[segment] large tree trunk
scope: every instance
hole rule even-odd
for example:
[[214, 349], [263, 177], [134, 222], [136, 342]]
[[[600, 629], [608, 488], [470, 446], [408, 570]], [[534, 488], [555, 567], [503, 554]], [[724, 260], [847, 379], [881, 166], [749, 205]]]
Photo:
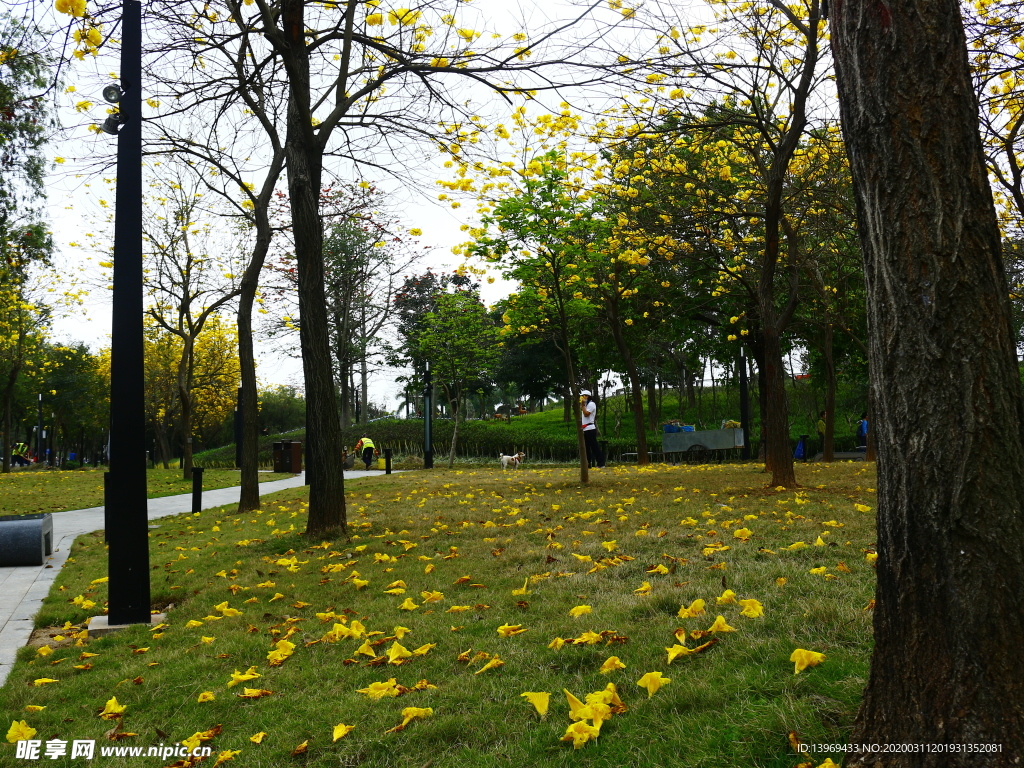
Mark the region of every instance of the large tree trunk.
[[763, 335], [763, 352], [764, 368], [762, 401], [765, 407], [763, 418], [763, 431], [766, 469], [772, 474], [770, 486], [791, 488], [796, 486], [792, 451], [789, 434], [787, 394], [785, 388], [785, 377], [780, 334], [774, 329], [766, 326]]
[[844, 132], [854, 179], [867, 291], [873, 421], [878, 451], [878, 574], [871, 673], [851, 739], [854, 743], [999, 744], [1000, 752], [859, 753], [846, 763], [855, 766], [1017, 766], [1024, 755], [1024, 468], [1024, 409], [998, 228], [981, 145], [963, 29], [956, 0], [905, 0], [889, 3], [842, 0], [835, 5], [832, 35]]
[[343, 448], [332, 369], [324, 285], [323, 254], [323, 229], [319, 206], [322, 171], [322, 151], [311, 120], [309, 54], [305, 46], [304, 0], [284, 0], [281, 5], [283, 34], [286, 41], [285, 61], [289, 77], [289, 97], [286, 146], [287, 172], [298, 279], [301, 344], [307, 408], [307, 466], [311, 476], [306, 535], [325, 536], [346, 528], [344, 488], [340, 460]]
[[260, 500], [258, 475], [259, 433], [258, 395], [253, 338], [252, 313], [260, 277], [272, 238], [268, 210], [269, 202], [283, 165], [284, 157], [283, 151], [277, 150], [275, 154], [259, 197], [254, 206], [254, 218], [256, 237], [252, 253], [241, 280], [237, 324], [243, 410], [242, 416], [241, 483], [238, 513], [245, 513], [259, 508]]

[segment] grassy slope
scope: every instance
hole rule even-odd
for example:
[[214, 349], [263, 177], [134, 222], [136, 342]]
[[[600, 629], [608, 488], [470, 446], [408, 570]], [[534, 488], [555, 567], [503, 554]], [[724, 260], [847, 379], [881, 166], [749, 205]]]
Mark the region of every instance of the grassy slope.
[[[154, 601], [176, 603], [161, 634], [138, 626], [74, 649], [66, 639], [47, 658], [26, 647], [0, 695], [0, 706], [38, 729], [43, 738], [101, 738], [111, 724], [95, 716], [111, 695], [127, 706], [123, 729], [139, 734], [121, 744], [171, 743], [222, 723], [214, 750], [241, 750], [233, 766], [420, 766], [433, 759], [434, 768], [500, 766], [793, 766], [798, 760], [786, 742], [791, 729], [810, 743], [843, 742], [867, 675], [874, 574], [863, 553], [873, 545], [873, 515], [855, 511], [854, 503], [873, 505], [873, 466], [848, 464], [798, 468], [805, 491], [780, 493], [763, 487], [764, 477], [754, 466], [622, 468], [598, 473], [591, 487], [579, 488], [572, 470], [418, 472], [362, 480], [350, 488], [353, 539], [313, 546], [299, 535], [305, 524], [304, 489], [283, 492], [256, 514], [236, 518], [227, 509], [169, 518], [152, 535]], [[106, 572], [102, 541], [82, 536], [38, 619], [40, 626], [82, 621], [90, 614], [70, 601], [79, 594], [102, 604], [107, 586], [89, 583]], [[570, 721], [563, 687], [581, 697], [614, 681], [628, 709], [604, 724], [599, 740], [578, 750], [559, 740]], [[436, 643], [428, 653], [400, 666], [375, 666], [356, 652], [365, 638], [316, 643], [334, 624], [314, 615], [329, 610], [360, 619], [379, 641], [376, 654], [392, 646], [396, 625], [412, 630], [402, 642], [409, 649]], [[675, 628], [706, 629], [720, 613], [737, 630], [705, 653], [665, 663]], [[356, 690], [393, 677], [406, 687], [425, 679], [438, 688], [372, 702]], [[225, 686], [232, 672], [252, 665], [264, 676], [246, 684], [274, 691], [269, 697], [247, 701]], [[553, 637], [575, 637], [586, 631], [614, 630], [626, 643], [547, 648]], [[764, 604], [764, 617], [746, 619], [735, 604], [715, 605], [725, 587]], [[294, 624], [295, 654], [279, 667], [267, 666], [271, 643]], [[480, 674], [455, 658], [466, 649], [499, 655], [506, 665]], [[795, 676], [788, 656], [798, 647], [824, 652], [826, 663]], [[574, 557], [606, 558], [605, 540], [633, 558], [588, 574], [593, 564]], [[543, 721], [519, 695], [526, 690], [551, 692], [551, 713]], [[432, 707], [435, 715], [390, 735], [406, 706]], [[659, 670], [673, 681], [650, 698], [635, 684], [642, 674]], [[698, 597], [708, 601], [707, 615], [680, 621], [675, 612]], [[605, 677], [597, 668], [614, 653], [628, 668]], [[502, 639], [495, 630], [506, 622], [529, 628], [524, 634]], [[357, 726], [349, 736], [332, 744], [331, 728], [340, 722]], [[83, 649], [96, 654], [88, 671], [74, 668]], [[409, 586], [404, 596], [383, 594], [388, 585], [401, 579]], [[243, 615], [214, 620], [224, 600]], [[571, 619], [569, 608], [590, 604], [593, 613]], [[745, 525], [754, 537], [743, 543], [730, 532]], [[439, 602], [424, 602], [424, 589], [444, 593]], [[104, 758], [110, 766], [134, 765], [132, 758]], [[357, 573], [370, 584], [358, 591], [349, 580]], [[293, 761], [291, 751], [308, 740], [308, 752]], [[32, 688], [31, 680], [56, 677], [55, 684]], [[645, 580], [653, 586], [647, 597], [633, 593]], [[407, 596], [420, 607], [410, 612], [398, 607]], [[259, 730], [269, 734], [261, 746], [248, 741]], [[646, 571], [659, 563], [671, 569], [664, 576]], [[217, 694], [213, 702], [196, 702], [203, 690]], [[729, 548], [716, 553], [704, 549], [718, 540]], [[41, 713], [25, 713], [26, 704], [46, 705]], [[529, 595], [513, 596], [529, 580]], [[829, 576], [808, 573], [824, 565]], [[784, 549], [799, 540], [812, 546]]]
[[[103, 469], [81, 470], [57, 471], [46, 470], [14, 472], [0, 475], [0, 515], [30, 514], [81, 509], [103, 505]], [[188, 493], [192, 492], [192, 481], [183, 481], [180, 470], [151, 469], [147, 471], [149, 498]], [[239, 484], [239, 472], [231, 470], [205, 470], [203, 477], [203, 489], [208, 490], [231, 487]], [[260, 474], [260, 482], [281, 479], [289, 475]]]

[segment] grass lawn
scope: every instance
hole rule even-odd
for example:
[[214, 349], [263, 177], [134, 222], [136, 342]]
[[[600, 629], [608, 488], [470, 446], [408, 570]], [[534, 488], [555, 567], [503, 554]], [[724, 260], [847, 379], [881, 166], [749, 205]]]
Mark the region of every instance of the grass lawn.
[[[0, 515], [31, 514], [72, 510], [103, 506], [103, 469], [19, 471], [0, 475]], [[192, 492], [192, 482], [182, 480], [181, 469], [147, 469], [149, 497], [153, 498]], [[240, 473], [235, 470], [207, 469], [203, 475], [203, 487], [207, 490], [236, 486], [240, 484]], [[260, 482], [283, 479], [292, 476], [285, 474], [259, 473]]]
[[[154, 606], [173, 604], [160, 628], [137, 627], [79, 644], [72, 636], [92, 612], [81, 604], [106, 600], [104, 547], [95, 536], [81, 537], [36, 622], [54, 629], [23, 650], [0, 696], [4, 712], [36, 729], [35, 739], [96, 739], [97, 747], [171, 745], [203, 732], [214, 752], [205, 767], [232, 756], [231, 766], [473, 767], [794, 766], [802, 762], [788, 742], [792, 730], [806, 743], [843, 743], [868, 673], [874, 570], [867, 558], [873, 543], [874, 466], [848, 463], [798, 467], [798, 492], [763, 488], [766, 476], [752, 465], [622, 467], [594, 473], [592, 485], [581, 489], [572, 469], [432, 471], [362, 479], [350, 485], [351, 541], [305, 540], [305, 488], [265, 497], [262, 511], [238, 517], [228, 508], [165, 519], [151, 534]], [[561, 739], [572, 722], [565, 688], [581, 700], [597, 692], [579, 730], [612, 711], [596, 737], [576, 748]], [[825, 654], [825, 661], [796, 674], [790, 656], [798, 648]], [[525, 691], [551, 694], [546, 718], [521, 696]], [[126, 708], [118, 721], [98, 717], [112, 696]], [[670, 680], [652, 694], [637, 683], [650, 672]], [[138, 757], [104, 757], [104, 766], [138, 766]], [[691, 650], [715, 643], [669, 662], [666, 648], [682, 645]], [[602, 690], [613, 683], [624, 710]], [[340, 724], [355, 727], [336, 741], [331, 739]], [[613, 655], [625, 666], [602, 674]], [[3, 744], [0, 753], [14, 757], [14, 745]], [[62, 757], [47, 765], [79, 765]], [[683, 605], [697, 615], [679, 618]], [[808, 766], [826, 762], [820, 751]]]

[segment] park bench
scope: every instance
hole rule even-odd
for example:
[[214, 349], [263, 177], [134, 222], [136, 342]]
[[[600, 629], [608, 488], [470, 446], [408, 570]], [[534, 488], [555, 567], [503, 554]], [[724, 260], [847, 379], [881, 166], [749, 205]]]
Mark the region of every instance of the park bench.
[[0, 516], [0, 566], [43, 565], [46, 557], [52, 554], [53, 546], [53, 529], [52, 514], [45, 514]]

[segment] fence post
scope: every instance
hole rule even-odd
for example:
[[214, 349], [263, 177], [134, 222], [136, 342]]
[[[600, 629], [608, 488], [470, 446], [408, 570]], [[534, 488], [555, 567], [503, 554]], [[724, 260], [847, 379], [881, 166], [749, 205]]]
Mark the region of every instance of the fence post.
[[392, 448], [384, 448], [385, 470], [385, 474], [392, 474]]
[[203, 476], [204, 468], [200, 467], [193, 467], [192, 471], [193, 475], [192, 480], [193, 485], [192, 492], [192, 513], [200, 512], [202, 508]]

